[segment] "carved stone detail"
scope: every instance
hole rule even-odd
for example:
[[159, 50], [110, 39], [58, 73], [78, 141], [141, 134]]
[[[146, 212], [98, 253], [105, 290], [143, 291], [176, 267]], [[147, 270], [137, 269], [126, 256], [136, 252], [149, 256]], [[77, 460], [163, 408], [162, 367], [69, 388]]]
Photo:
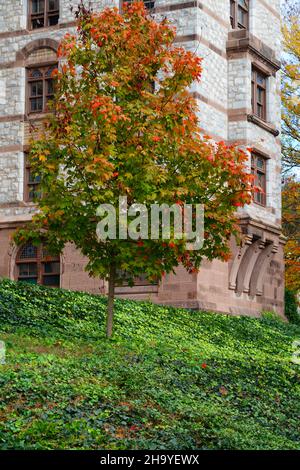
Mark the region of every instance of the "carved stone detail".
[[245, 293], [249, 293], [250, 289], [250, 281], [253, 269], [259, 256], [261, 251], [265, 247], [265, 242], [260, 239], [258, 239], [248, 247], [238, 272], [236, 292], [239, 294]]
[[250, 284], [250, 296], [254, 297], [255, 295], [259, 296], [263, 296], [263, 282], [267, 269], [271, 262], [274, 256], [278, 251], [278, 245], [271, 241], [262, 252], [258, 258], [251, 277]]
[[237, 277], [239, 269], [244, 257], [246, 252], [248, 248], [252, 243], [253, 237], [252, 235], [247, 235], [244, 239], [242, 244], [239, 248], [237, 252], [231, 267], [229, 279], [229, 289], [232, 290], [236, 290], [237, 282]]

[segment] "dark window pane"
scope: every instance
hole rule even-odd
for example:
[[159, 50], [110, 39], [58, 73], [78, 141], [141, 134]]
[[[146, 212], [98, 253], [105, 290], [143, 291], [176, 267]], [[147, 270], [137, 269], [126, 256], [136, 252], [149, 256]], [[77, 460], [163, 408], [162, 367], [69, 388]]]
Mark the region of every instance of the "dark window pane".
[[38, 18], [34, 19], [33, 17], [32, 22], [32, 29], [36, 29], [44, 27], [44, 18]]
[[30, 110], [33, 111], [42, 111], [43, 109], [43, 99], [41, 98], [34, 98], [32, 99], [31, 100], [31, 105]]
[[[144, 4], [147, 9], [150, 9], [154, 8], [155, 4], [155, 1], [154, 0], [150, 1], [152, 0], [143, 0]], [[126, 3], [132, 3], [133, 1], [134, 0], [130, 0]]]
[[259, 157], [257, 157], [257, 167], [260, 169], [264, 169], [264, 166], [265, 162], [263, 158]]
[[33, 276], [37, 275], [37, 264], [35, 263], [22, 263], [18, 265], [19, 269], [19, 275], [20, 277], [29, 276]]
[[51, 15], [50, 17], [49, 15], [48, 22], [48, 26], [50, 26], [58, 24], [59, 16], [60, 15]]
[[239, 24], [245, 27], [246, 25], [246, 14], [240, 7], [238, 10], [238, 18]]
[[60, 271], [60, 263], [55, 261], [51, 262], [48, 262], [44, 263], [44, 272], [48, 274], [53, 273], [59, 273]]
[[265, 86], [265, 76], [259, 73], [257, 73], [257, 83], [260, 85]]
[[29, 174], [28, 179], [29, 183], [37, 184], [40, 183], [41, 179], [40, 175], [36, 175], [32, 174], [32, 173], [30, 169], [28, 170]]
[[28, 193], [28, 198], [30, 202], [41, 198], [41, 192], [42, 191], [38, 190], [38, 185], [33, 185], [35, 186], [29, 186]]
[[60, 276], [58, 275], [48, 275], [50, 276], [44, 275], [43, 278], [43, 285], [47, 286], [58, 287], [60, 286]]
[[265, 205], [265, 194], [262, 192], [257, 192], [256, 194], [255, 201], [260, 204], [263, 205]]
[[264, 187], [265, 177], [265, 175], [260, 173], [258, 173], [257, 177], [258, 185], [262, 188]]
[[261, 104], [263, 104], [264, 96], [264, 90], [259, 87], [257, 89], [258, 102]]
[[155, 4], [155, 1], [145, 0], [144, 1], [145, 7], [148, 9], [153, 9]]
[[29, 270], [28, 268], [29, 264], [19, 264], [18, 269], [19, 267], [19, 276], [27, 276], [29, 274]]
[[47, 94], [49, 95], [53, 95], [54, 91], [54, 87], [53, 80], [47, 80]]
[[30, 96], [32, 97], [37, 96], [41, 96], [43, 93], [43, 82], [41, 81], [36, 81], [38, 82], [34, 82], [30, 83]]
[[253, 184], [262, 190], [260, 191], [254, 191], [254, 201], [255, 202], [264, 206], [266, 205], [266, 193], [265, 195], [266, 187], [266, 162], [265, 158], [258, 155], [252, 155], [251, 162], [251, 166], [252, 174], [254, 175], [255, 179]]
[[240, 29], [246, 29], [247, 23], [247, 16], [245, 12], [243, 10], [239, 9], [238, 14], [238, 20], [239, 24], [238, 25]]
[[48, 0], [48, 10], [50, 11], [54, 11], [59, 9], [59, 4], [58, 0]]
[[45, 0], [32, 0], [32, 12], [33, 14], [45, 12], [44, 11]]

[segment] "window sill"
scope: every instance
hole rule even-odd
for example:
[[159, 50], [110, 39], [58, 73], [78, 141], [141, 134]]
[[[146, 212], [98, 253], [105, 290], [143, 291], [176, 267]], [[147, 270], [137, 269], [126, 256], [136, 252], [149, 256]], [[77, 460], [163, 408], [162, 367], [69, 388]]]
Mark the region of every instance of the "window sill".
[[23, 200], [23, 205], [26, 207], [36, 207], [38, 204], [36, 202], [30, 201], [26, 199]]
[[76, 20], [72, 20], [70, 21], [60, 22], [55, 25], [38, 28], [33, 29], [29, 27], [25, 30], [27, 34], [30, 34], [35, 33], [41, 31], [54, 31], [60, 29], [68, 28], [76, 26], [77, 23]]
[[253, 203], [255, 207], [256, 206], [262, 209], [268, 209], [268, 208], [267, 204], [260, 204], [259, 202], [253, 201], [252, 200], [252, 205]]
[[56, 30], [60, 28], [60, 24], [59, 23], [51, 26], [47, 26], [38, 28], [34, 28], [28, 27], [27, 30], [30, 33], [35, 33], [41, 31], [49, 31]]
[[279, 130], [275, 128], [275, 126], [263, 120], [257, 116], [253, 114], [247, 114], [247, 121], [259, 126], [260, 127], [270, 133], [276, 137], [280, 134]]
[[52, 113], [44, 111], [45, 112], [31, 112], [26, 114], [24, 120], [27, 121], [42, 120], [52, 115]]

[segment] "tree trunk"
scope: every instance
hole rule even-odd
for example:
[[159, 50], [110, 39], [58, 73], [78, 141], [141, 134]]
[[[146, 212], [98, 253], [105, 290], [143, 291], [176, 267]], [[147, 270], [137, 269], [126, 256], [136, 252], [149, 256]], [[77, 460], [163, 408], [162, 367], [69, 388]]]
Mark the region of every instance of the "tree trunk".
[[111, 338], [113, 330], [113, 325], [114, 307], [114, 303], [115, 283], [115, 279], [116, 269], [114, 264], [112, 263], [110, 267], [109, 281], [108, 298], [107, 315], [106, 334], [107, 338]]

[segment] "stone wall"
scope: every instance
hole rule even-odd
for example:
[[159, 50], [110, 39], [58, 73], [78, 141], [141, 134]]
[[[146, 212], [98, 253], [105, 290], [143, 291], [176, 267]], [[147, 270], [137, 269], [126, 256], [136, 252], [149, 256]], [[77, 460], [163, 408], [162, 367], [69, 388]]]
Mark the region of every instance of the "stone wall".
[[[199, 103], [199, 118], [201, 129], [215, 139], [239, 144], [245, 148], [252, 147], [268, 156], [267, 171], [267, 206], [263, 207], [253, 204], [240, 210], [241, 220], [247, 220], [249, 236], [248, 254], [256, 250], [256, 245], [260, 243], [260, 254], [264, 253], [269, 263], [264, 272], [263, 292], [251, 297], [248, 292], [236, 292], [235, 287], [230, 288], [230, 282], [243, 274], [243, 266], [236, 265], [240, 250], [232, 241], [233, 261], [228, 263], [216, 261], [212, 263], [204, 262], [198, 275], [188, 275], [183, 268], [179, 268], [176, 275], [167, 275], [159, 286], [137, 286], [131, 290], [127, 287], [118, 288], [118, 295], [147, 299], [162, 303], [170, 303], [191, 308], [203, 308], [229, 312], [234, 314], [243, 313], [258, 315], [263, 309], [272, 308], [283, 314], [283, 257], [280, 236], [281, 212], [280, 177], [280, 128], [280, 75], [278, 63], [281, 51], [280, 30], [280, 0], [250, 0], [250, 35], [231, 37], [229, 0], [186, 1], [182, 0], [155, 0], [155, 14], [157, 18], [167, 17], [177, 28], [177, 42], [203, 58], [203, 73], [201, 83], [193, 85], [192, 90]], [[0, 4], [0, 276], [13, 276], [9, 266], [13, 265], [14, 252], [10, 246], [9, 236], [17, 225], [30, 219], [34, 206], [23, 201], [24, 185], [24, 151], [27, 146], [31, 119], [26, 115], [25, 96], [26, 67], [31, 63], [42, 59], [43, 54], [54, 54], [52, 44], [58, 43], [67, 31], [74, 31], [73, 14], [70, 9], [71, 4], [75, 9], [79, 0], [60, 0], [60, 16], [58, 25], [33, 31], [27, 30], [28, 0], [11, 0]], [[105, 291], [106, 285], [103, 281], [91, 279], [84, 270], [85, 261], [72, 246], [67, 246], [62, 256], [61, 286], [70, 289], [82, 289], [97, 293]], [[251, 68], [253, 62], [260, 64], [263, 69], [269, 71], [268, 86], [268, 108], [267, 125], [259, 125], [248, 118], [251, 113]], [[100, 0], [92, 2], [93, 9], [98, 10], [106, 6], [119, 6], [119, 1]], [[40, 47], [29, 56], [28, 46], [39, 41]], [[253, 270], [248, 276], [257, 276], [254, 265]], [[251, 228], [254, 222], [263, 228]]]

